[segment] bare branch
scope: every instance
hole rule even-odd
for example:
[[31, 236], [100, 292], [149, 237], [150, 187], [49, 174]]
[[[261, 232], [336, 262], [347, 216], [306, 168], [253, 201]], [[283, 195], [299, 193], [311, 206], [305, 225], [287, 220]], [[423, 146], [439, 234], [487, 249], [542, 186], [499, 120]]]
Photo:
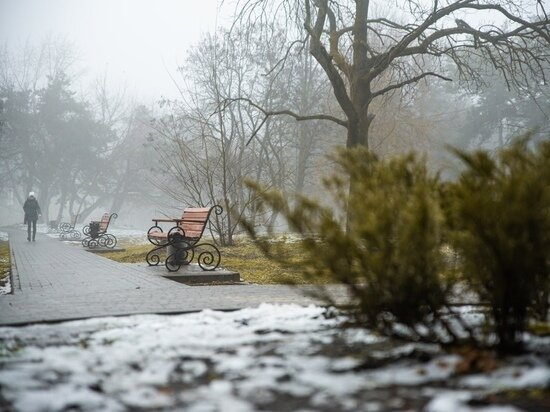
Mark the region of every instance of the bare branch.
[[393, 84], [372, 93], [372, 98], [374, 98], [385, 94], [392, 90], [398, 89], [410, 84], [415, 83], [424, 78], [430, 76], [436, 77], [446, 81], [452, 81], [452, 79], [441, 75], [434, 72], [426, 72], [419, 75], [396, 84]]
[[340, 31], [337, 30], [336, 23], [336, 19], [334, 13], [327, 6], [327, 13], [329, 20], [330, 31], [329, 32], [329, 43], [330, 55], [334, 60], [339, 69], [348, 75], [349, 77], [350, 73], [350, 65], [346, 61], [344, 56], [340, 53], [339, 48], [339, 41], [341, 36], [345, 33], [352, 29], [351, 27]]
[[264, 118], [261, 122], [258, 127], [256, 127], [246, 144], [247, 146], [257, 134], [266, 122], [269, 117], [275, 116], [286, 115], [292, 117], [297, 121], [320, 120], [325, 120], [330, 121], [347, 128], [348, 122], [330, 115], [323, 114], [311, 115], [300, 115], [290, 110], [267, 110], [250, 99], [242, 97], [238, 98], [224, 99], [222, 103], [213, 114], [223, 111], [228, 106], [234, 102], [243, 101], [261, 112], [264, 116]]

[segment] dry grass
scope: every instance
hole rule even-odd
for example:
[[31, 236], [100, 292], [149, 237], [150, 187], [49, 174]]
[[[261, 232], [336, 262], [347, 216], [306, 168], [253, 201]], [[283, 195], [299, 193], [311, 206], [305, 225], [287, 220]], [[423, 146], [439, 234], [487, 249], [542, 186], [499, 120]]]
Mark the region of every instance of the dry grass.
[[[300, 264], [303, 260], [301, 253], [301, 249], [297, 243], [287, 243], [283, 241], [277, 243], [278, 250], [285, 254], [295, 265], [291, 268], [284, 268], [277, 263], [265, 257], [258, 247], [252, 241], [240, 241], [232, 246], [228, 246], [220, 247], [222, 258], [221, 266], [229, 270], [239, 272], [242, 279], [247, 282], [261, 284], [284, 284], [289, 283], [302, 284], [311, 283], [311, 281], [305, 279], [301, 273], [300, 268]], [[119, 262], [133, 263], [145, 262], [145, 257], [147, 253], [151, 249], [151, 245], [120, 245], [127, 250], [123, 252], [108, 253], [101, 255]], [[326, 280], [319, 279], [319, 283], [327, 283]]]
[[8, 276], [11, 268], [10, 258], [9, 247], [8, 241], [0, 241], [0, 280], [2, 280]]

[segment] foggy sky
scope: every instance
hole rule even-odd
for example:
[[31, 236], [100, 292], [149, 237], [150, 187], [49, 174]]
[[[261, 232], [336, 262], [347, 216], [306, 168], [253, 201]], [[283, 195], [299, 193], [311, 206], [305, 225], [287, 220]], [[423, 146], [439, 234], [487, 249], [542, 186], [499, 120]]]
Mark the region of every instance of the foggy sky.
[[19, 47], [27, 40], [37, 44], [45, 36], [61, 37], [71, 42], [79, 57], [78, 68], [85, 69], [83, 81], [90, 80], [106, 71], [111, 82], [118, 84], [127, 83], [128, 95], [147, 100], [155, 100], [162, 96], [170, 98], [179, 97], [167, 70], [173, 74], [179, 63], [183, 61], [189, 47], [198, 41], [202, 33], [215, 30], [216, 26], [223, 23], [217, 0], [10, 0], [0, 0], [0, 44], [8, 43], [9, 47]]

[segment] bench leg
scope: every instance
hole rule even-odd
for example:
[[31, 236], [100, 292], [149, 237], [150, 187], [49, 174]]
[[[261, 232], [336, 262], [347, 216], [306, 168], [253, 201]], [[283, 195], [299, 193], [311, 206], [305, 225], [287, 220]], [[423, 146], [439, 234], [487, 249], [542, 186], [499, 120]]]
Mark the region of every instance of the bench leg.
[[194, 257], [194, 253], [192, 247], [191, 249], [187, 243], [182, 247], [178, 245], [171, 244], [167, 249], [167, 257], [165, 263], [167, 270], [171, 272], [178, 271], [182, 266], [190, 264]]
[[198, 254], [197, 260], [200, 267], [205, 271], [213, 271], [220, 265], [221, 261], [221, 255], [219, 250], [214, 244], [208, 243], [203, 243], [195, 247]]
[[214, 244], [208, 243], [203, 243], [199, 245], [190, 245], [184, 248], [174, 245], [173, 251], [167, 258], [165, 264], [166, 268], [171, 272], [179, 270], [182, 266], [190, 263], [193, 259], [195, 254], [197, 254], [197, 262], [203, 271], [213, 271], [218, 267], [221, 262], [221, 255], [218, 248]]
[[96, 238], [92, 238], [88, 236], [89, 237], [84, 238], [81, 243], [82, 243], [83, 247], [89, 248], [92, 249], [97, 247], [98, 245], [98, 239]]
[[80, 239], [81, 235], [81, 233], [80, 232], [76, 230], [72, 230], [70, 233], [71, 240], [72, 239], [76, 240]]
[[167, 247], [167, 244], [162, 244], [148, 252], [146, 256], [146, 260], [149, 266], [156, 266], [160, 264], [161, 260], [162, 260], [159, 252]]
[[106, 233], [101, 235], [100, 235], [98, 239], [97, 239], [99, 247], [113, 248], [117, 245], [117, 240], [115, 236], [111, 234]]
[[[189, 244], [178, 239], [177, 241], [167, 242], [159, 245], [148, 252], [146, 256], [146, 260], [149, 266], [156, 266], [162, 263], [166, 266], [167, 270], [173, 272], [179, 270], [184, 265], [188, 265], [192, 260], [194, 256], [193, 250], [189, 248]], [[166, 259], [162, 257], [165, 253]]]
[[197, 254], [197, 262], [203, 271], [214, 271], [221, 264], [221, 255], [219, 250], [214, 244], [208, 243], [203, 243], [199, 245], [191, 245], [182, 240], [177, 240], [157, 246], [146, 254], [146, 260], [149, 266], [158, 266], [162, 261], [161, 253], [166, 249], [166, 257], [164, 264], [168, 271], [173, 272], [178, 271], [182, 266], [187, 265], [192, 261]]

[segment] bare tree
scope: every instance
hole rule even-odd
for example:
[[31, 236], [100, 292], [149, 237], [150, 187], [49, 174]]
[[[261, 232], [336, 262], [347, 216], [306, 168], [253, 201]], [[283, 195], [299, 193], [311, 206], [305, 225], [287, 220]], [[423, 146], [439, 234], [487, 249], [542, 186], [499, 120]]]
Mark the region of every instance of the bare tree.
[[[509, 87], [523, 87], [531, 77], [544, 78], [543, 63], [549, 58], [544, 46], [550, 43], [549, 21], [543, 3], [537, 0], [524, 2], [501, 0], [396, 1], [391, 10], [379, 7], [380, 3], [369, 0], [282, 0], [275, 2], [264, 0], [240, 0], [238, 4], [237, 22], [246, 27], [278, 19], [289, 22], [287, 33], [292, 46], [298, 41], [309, 43], [309, 50], [328, 78], [343, 116], [329, 114], [307, 115], [289, 110], [262, 110], [265, 117], [284, 114], [289, 115], [300, 121], [315, 119], [331, 120], [347, 129], [347, 147], [360, 145], [369, 146], [369, 129], [376, 115], [373, 109], [376, 100], [393, 93], [401, 93], [430, 77], [450, 81], [446, 69], [448, 63], [453, 64], [460, 80], [480, 82], [485, 69], [500, 71]], [[470, 18], [476, 14], [483, 14], [484, 20], [491, 19], [494, 23], [479, 23], [480, 19]]]
[[[287, 106], [296, 113], [310, 114], [322, 111], [331, 112], [334, 102], [330, 95], [330, 86], [321, 69], [315, 62], [312, 55], [299, 48], [295, 53], [288, 56], [285, 62], [285, 66], [276, 78], [276, 82], [288, 92], [276, 102], [276, 106]], [[312, 120], [308, 122], [294, 122], [290, 123], [289, 137], [295, 151], [295, 170], [293, 176], [293, 191], [302, 194], [307, 190], [312, 194], [312, 188], [316, 188], [315, 173], [312, 169], [313, 165], [321, 156], [329, 151], [331, 146], [331, 135], [340, 131], [332, 131], [330, 125], [321, 120]], [[278, 57], [265, 63], [272, 66], [277, 64]], [[271, 67], [266, 67], [267, 72]]]
[[[162, 137], [155, 142], [165, 176], [158, 181], [163, 191], [180, 203], [206, 206], [215, 203], [222, 205], [227, 212], [217, 226], [220, 241], [231, 243], [235, 234], [240, 230], [239, 221], [243, 215], [250, 221], [271, 226], [276, 223], [276, 213], [263, 215], [253, 206], [257, 198], [241, 183], [246, 177], [261, 182], [268, 187], [277, 187], [284, 191], [303, 190], [309, 163], [313, 157], [313, 149], [319, 142], [313, 136], [321, 131], [321, 125], [312, 124], [307, 127], [296, 127], [296, 123], [285, 117], [267, 118], [263, 123], [257, 108], [244, 100], [260, 102], [262, 108], [273, 108], [289, 101], [298, 108], [306, 110], [319, 106], [328, 90], [326, 82], [319, 82], [319, 67], [312, 65], [312, 57], [302, 54], [290, 59], [276, 72], [270, 70], [279, 60], [276, 50], [284, 45], [277, 33], [276, 26], [272, 25], [273, 35], [268, 43], [250, 36], [250, 31], [243, 32], [222, 30], [215, 35], [205, 37], [190, 53], [185, 64], [181, 69], [184, 81], [180, 83], [183, 98], [177, 102], [168, 102], [172, 113], [156, 122], [155, 127]], [[230, 96], [243, 96], [230, 105], [225, 104]], [[256, 139], [249, 139], [256, 130]], [[264, 127], [259, 130], [260, 121]]]
[[260, 88], [253, 61], [247, 57], [247, 51], [235, 45], [226, 33], [205, 37], [191, 52], [181, 72], [186, 82], [182, 86], [182, 101], [172, 103], [172, 113], [156, 122], [155, 127], [162, 138], [155, 143], [163, 170], [166, 174], [165, 179], [160, 181], [161, 189], [171, 197], [185, 205], [205, 206], [219, 203], [227, 212], [221, 217], [216, 216], [215, 230], [221, 243], [232, 243], [234, 235], [238, 230], [238, 217], [247, 212], [252, 201], [249, 191], [240, 186], [243, 177], [266, 170], [268, 162], [259, 162], [260, 155], [255, 147], [246, 148], [246, 138], [254, 124], [254, 118], [251, 107], [245, 104], [232, 106], [231, 110], [215, 111], [225, 96], [237, 90], [242, 94]]

